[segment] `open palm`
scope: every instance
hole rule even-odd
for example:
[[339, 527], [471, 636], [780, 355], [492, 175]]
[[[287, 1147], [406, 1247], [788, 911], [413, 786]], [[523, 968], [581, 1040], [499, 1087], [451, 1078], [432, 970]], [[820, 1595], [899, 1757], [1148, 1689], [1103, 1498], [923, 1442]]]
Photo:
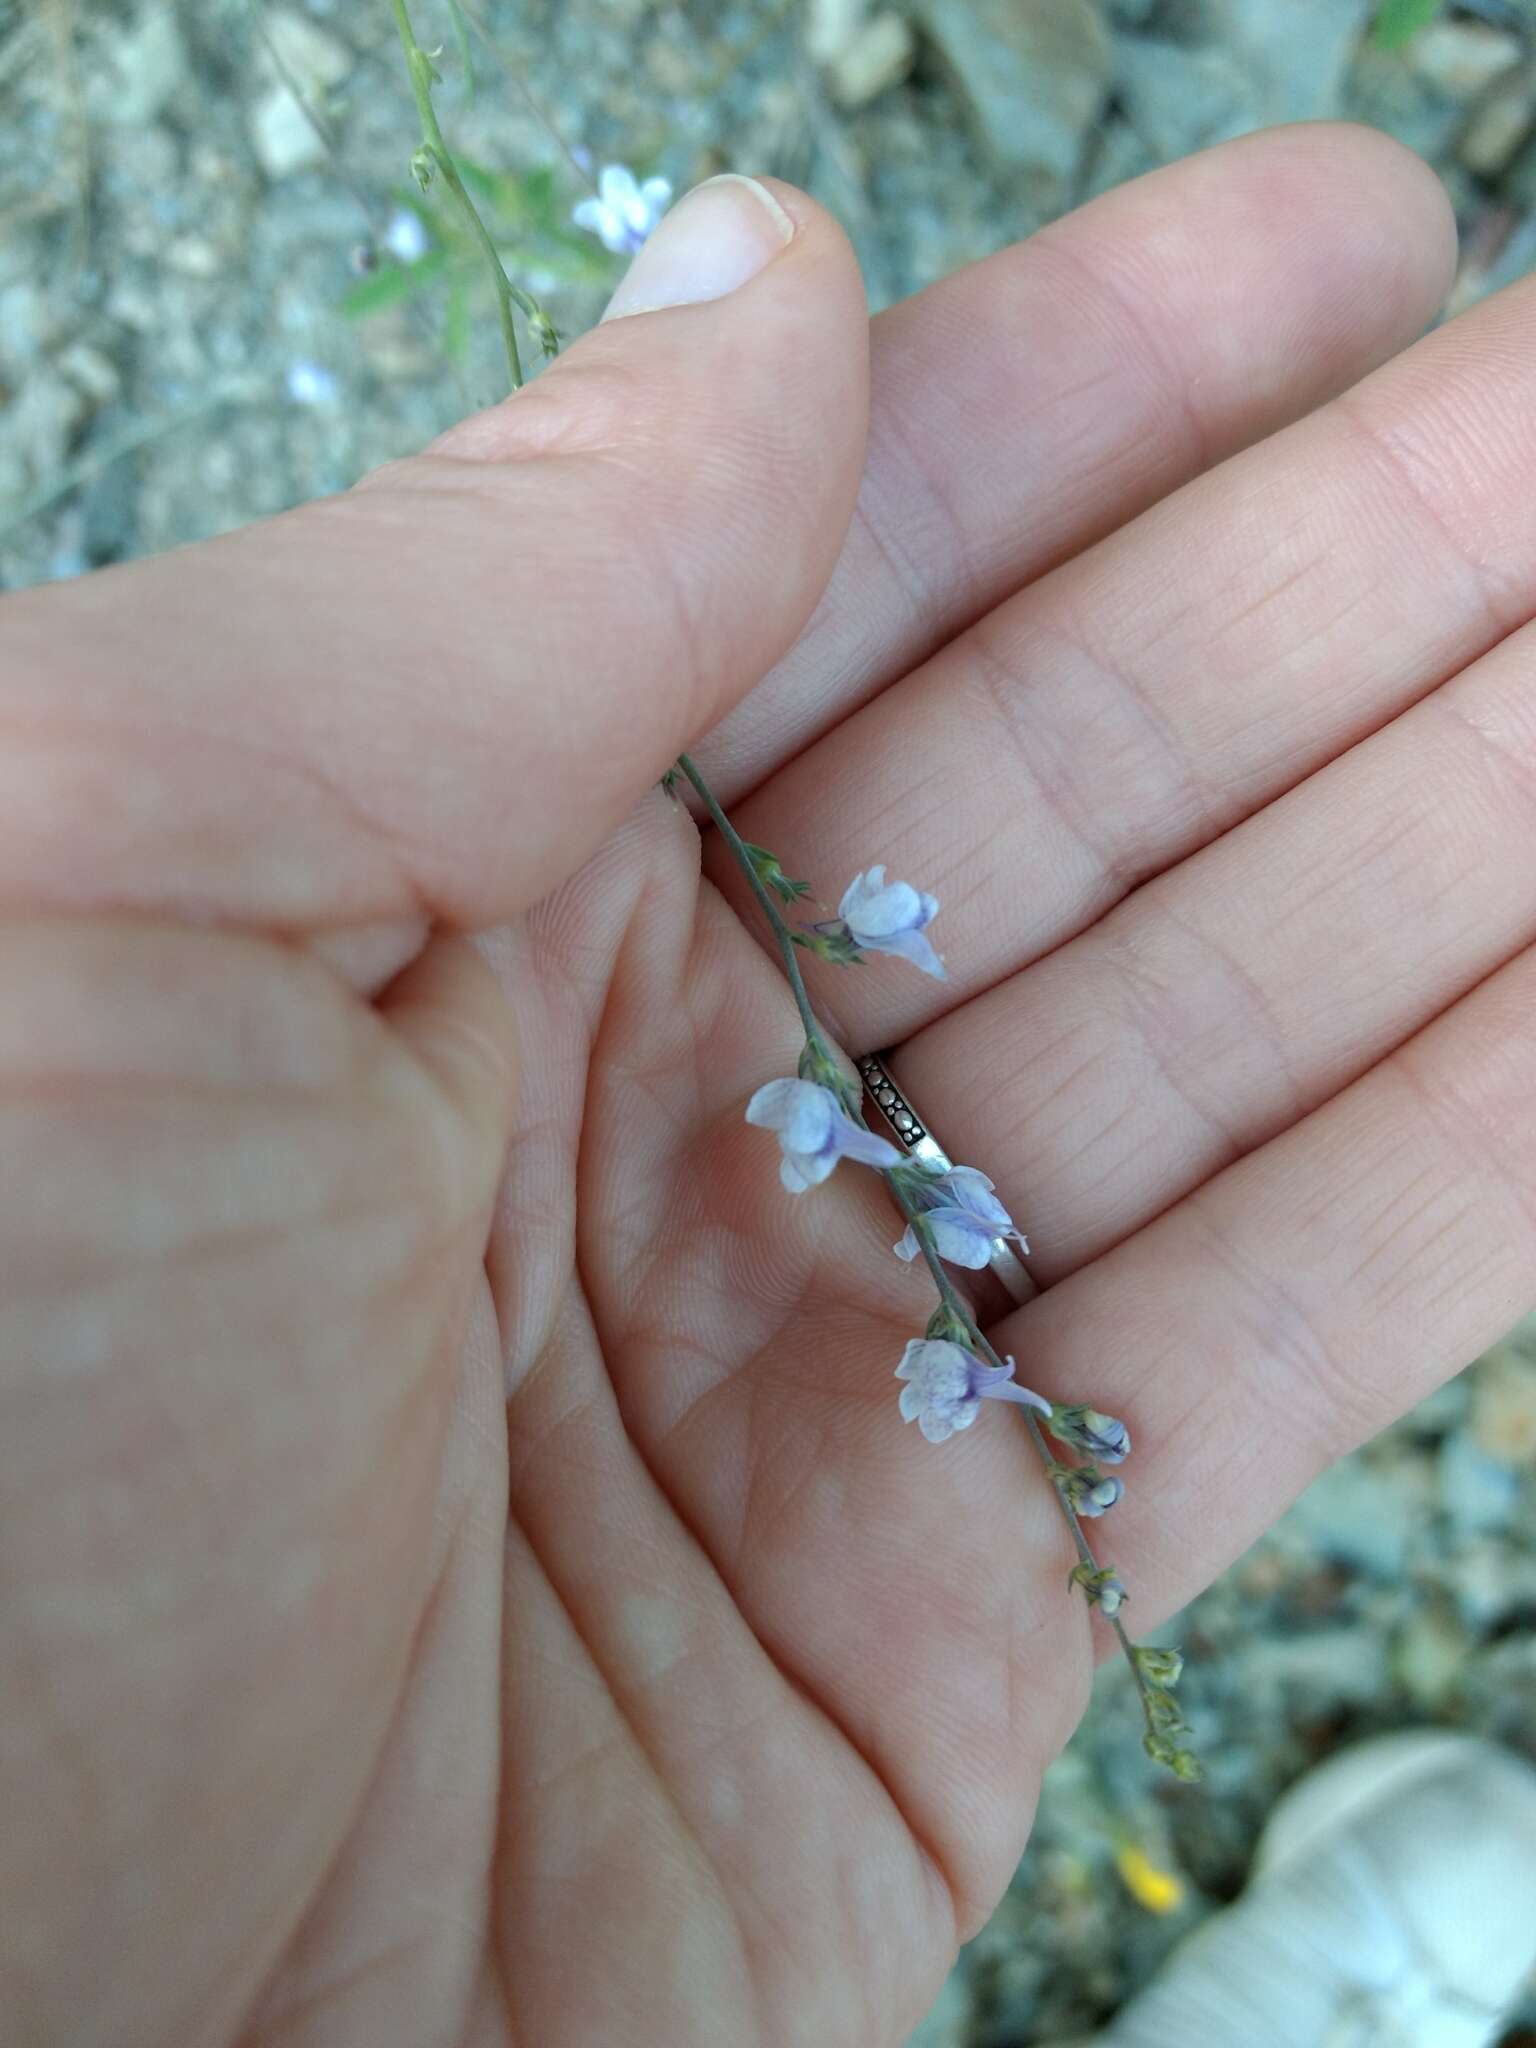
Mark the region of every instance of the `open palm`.
[[692, 737], [741, 826], [829, 899], [877, 859], [939, 895], [946, 985], [889, 962], [813, 976], [813, 994], [850, 1051], [882, 1048], [952, 1155], [986, 1169], [1029, 1234], [1040, 1295], [993, 1330], [1033, 1386], [1125, 1414], [1137, 1446], [1107, 1538], [1144, 1634], [1248, 1543], [1312, 1475], [1465, 1361], [1536, 1295], [1531, 645], [1536, 573], [1536, 296], [1510, 293], [1395, 359], [1444, 289], [1450, 231], [1428, 174], [1379, 138], [1316, 129], [1256, 138], [1138, 184], [876, 322], [863, 489], [864, 330], [846, 249], [804, 200], [791, 247], [730, 299], [608, 325], [531, 393], [361, 491], [245, 536], [0, 610], [16, 800], [0, 833], [9, 927], [6, 1375], [0, 1386], [0, 1640], [0, 1998], [28, 2041], [301, 2044], [895, 2043], [1018, 1859], [1040, 1773], [1080, 1714], [1096, 1649], [1050, 1494], [1006, 1409], [940, 1448], [899, 1423], [893, 1367], [932, 1305], [876, 1178], [855, 1168], [792, 1200], [742, 1105], [800, 1046], [782, 976], [718, 847], [650, 781]]

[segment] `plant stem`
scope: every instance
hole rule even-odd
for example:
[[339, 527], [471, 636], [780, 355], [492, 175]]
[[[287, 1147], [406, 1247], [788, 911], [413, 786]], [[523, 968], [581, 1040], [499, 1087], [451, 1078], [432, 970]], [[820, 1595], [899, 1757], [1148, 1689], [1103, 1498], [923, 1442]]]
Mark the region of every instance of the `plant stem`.
[[740, 837], [692, 759], [686, 753], [678, 756], [678, 765], [699, 796], [716, 827], [726, 843], [772, 929], [778, 944], [808, 1043], [831, 1062], [835, 1056], [810, 1003], [799, 964], [794, 935], [759, 875]]
[[[697, 792], [775, 934], [808, 1043], [830, 1061], [834, 1052], [816, 1017], [801, 974], [793, 932], [762, 881], [743, 842], [696, 765], [686, 753], [678, 756], [678, 767]], [[981, 1330], [969, 1304], [954, 1285], [939, 1258], [925, 1214], [917, 1209], [892, 1171], [882, 1176], [903, 1216], [911, 1226], [942, 1302], [963, 1324], [974, 1347], [996, 1368], [1006, 1363]], [[1062, 1514], [1080, 1562], [1094, 1572], [1100, 1567], [1082, 1528], [1078, 1514], [1055, 1481], [1053, 1470], [1057, 1463], [1034, 1411], [1024, 1408], [1024, 1418], [1032, 1442], [1048, 1474], [1051, 1491]], [[1132, 1674], [1149, 1731], [1153, 1729], [1149, 1688], [1136, 1658], [1135, 1647], [1118, 1616], [1108, 1618]], [[856, 1105], [848, 1111], [863, 1128], [869, 1126]]]
[[531, 319], [539, 316], [539, 307], [508, 278], [496, 245], [467, 190], [442, 133], [433, 104], [432, 88], [437, 76], [432, 60], [416, 41], [406, 0], [391, 0], [421, 126], [424, 149], [454, 195], [469, 230], [483, 253], [495, 289], [503, 343], [512, 387], [519, 390], [525, 383], [513, 314], [514, 305]]

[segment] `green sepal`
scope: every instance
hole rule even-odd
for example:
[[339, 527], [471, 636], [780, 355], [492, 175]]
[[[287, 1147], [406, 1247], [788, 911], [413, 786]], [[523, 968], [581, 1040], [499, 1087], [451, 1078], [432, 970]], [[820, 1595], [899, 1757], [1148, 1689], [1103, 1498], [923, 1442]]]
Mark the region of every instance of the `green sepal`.
[[924, 1334], [929, 1340], [951, 1342], [967, 1350], [974, 1349], [974, 1335], [968, 1323], [946, 1302], [941, 1302], [930, 1317]]
[[785, 904], [793, 904], [810, 894], [810, 883], [791, 878], [786, 875], [778, 858], [772, 851], [759, 845], [743, 841], [743, 849], [758, 880]]
[[845, 926], [825, 931], [803, 925], [793, 936], [795, 943], [821, 958], [838, 965], [851, 965], [864, 964], [865, 956]]

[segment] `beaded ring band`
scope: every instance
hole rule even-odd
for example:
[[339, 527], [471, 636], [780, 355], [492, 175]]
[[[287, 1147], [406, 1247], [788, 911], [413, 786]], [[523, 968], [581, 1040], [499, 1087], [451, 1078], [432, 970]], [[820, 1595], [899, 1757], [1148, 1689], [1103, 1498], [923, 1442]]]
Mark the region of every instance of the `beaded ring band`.
[[[892, 1078], [880, 1055], [870, 1054], [857, 1058], [854, 1063], [869, 1097], [898, 1144], [912, 1157], [939, 1172], [949, 1171], [954, 1164]], [[1012, 1300], [1022, 1306], [1039, 1292], [1036, 1284], [1011, 1244], [1003, 1238], [994, 1240], [988, 1265]]]

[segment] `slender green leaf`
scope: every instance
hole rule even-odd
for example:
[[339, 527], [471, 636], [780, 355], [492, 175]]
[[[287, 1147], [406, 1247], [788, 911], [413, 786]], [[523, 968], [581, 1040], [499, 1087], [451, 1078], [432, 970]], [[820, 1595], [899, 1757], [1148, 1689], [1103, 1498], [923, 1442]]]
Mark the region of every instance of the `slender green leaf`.
[[461, 152], [457, 153], [456, 160], [465, 185], [477, 196], [494, 203], [498, 199], [501, 189], [501, 180], [498, 174]]
[[476, 94], [476, 80], [468, 25], [458, 0], [447, 0], [455, 41], [465, 80], [465, 104], [472, 107]]
[[1440, 11], [1441, 0], [1382, 0], [1374, 19], [1373, 39], [1383, 49], [1394, 50], [1404, 48]]
[[461, 276], [452, 280], [447, 297], [443, 333], [443, 349], [451, 361], [462, 365], [466, 357], [470, 335], [470, 294], [467, 281]]
[[349, 319], [362, 318], [403, 302], [427, 289], [440, 277], [448, 261], [447, 251], [435, 249], [411, 266], [390, 261], [352, 285], [341, 300], [340, 311]]

